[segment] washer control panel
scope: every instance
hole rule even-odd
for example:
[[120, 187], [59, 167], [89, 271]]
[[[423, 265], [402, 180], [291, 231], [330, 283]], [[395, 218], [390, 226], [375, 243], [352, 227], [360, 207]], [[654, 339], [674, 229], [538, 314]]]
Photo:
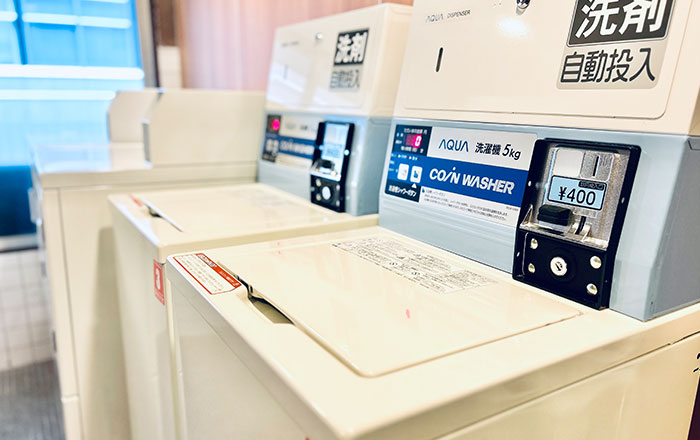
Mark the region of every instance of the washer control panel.
[[535, 146], [517, 228], [513, 275], [516, 279], [597, 309], [608, 308], [615, 256], [640, 154], [640, 148], [635, 146], [587, 143], [563, 140], [538, 140]]
[[320, 123], [310, 171], [311, 181], [310, 193], [312, 202], [338, 212], [345, 212], [345, 179], [348, 169], [355, 124], [350, 123], [332, 122], [326, 122]]

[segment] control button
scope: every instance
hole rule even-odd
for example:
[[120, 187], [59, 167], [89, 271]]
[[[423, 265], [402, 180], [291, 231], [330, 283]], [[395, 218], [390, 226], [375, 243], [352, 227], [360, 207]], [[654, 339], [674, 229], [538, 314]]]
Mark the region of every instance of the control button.
[[570, 209], [558, 206], [545, 204], [539, 208], [537, 216], [537, 220], [545, 222], [562, 226], [568, 226], [570, 221], [571, 213]]
[[539, 245], [538, 241], [534, 238], [530, 240], [530, 247], [531, 249], [535, 250], [537, 249]]
[[317, 193], [315, 197], [316, 201], [319, 201], [320, 203], [321, 199], [321, 195]]
[[595, 269], [600, 269], [602, 265], [602, 260], [597, 256], [593, 256], [592, 258], [591, 256], [590, 263], [591, 267]]
[[321, 192], [323, 199], [327, 201], [328, 200], [331, 198], [332, 194], [330, 188], [326, 186], [327, 187], [323, 187]]
[[591, 283], [587, 285], [587, 291], [589, 294], [594, 296], [597, 295], [598, 291], [598, 289], [596, 285]]
[[530, 263], [528, 266], [528, 271], [531, 273], [535, 273], [536, 269], [534, 265], [535, 264]]
[[554, 257], [550, 262], [550, 268], [553, 274], [559, 277], [562, 277], [566, 275], [568, 271], [568, 265], [565, 259], [561, 257]]
[[318, 178], [316, 178], [315, 181], [315, 185], [318, 187], [320, 187], [322, 183], [320, 179]]

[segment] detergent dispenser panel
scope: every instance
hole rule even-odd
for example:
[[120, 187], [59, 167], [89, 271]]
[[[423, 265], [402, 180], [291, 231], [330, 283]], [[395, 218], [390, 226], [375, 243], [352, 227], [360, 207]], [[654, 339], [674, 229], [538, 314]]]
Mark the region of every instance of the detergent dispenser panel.
[[595, 308], [608, 307], [614, 261], [640, 152], [637, 146], [588, 144], [569, 141], [540, 140], [536, 144], [522, 206], [516, 241], [514, 276], [528, 283]]

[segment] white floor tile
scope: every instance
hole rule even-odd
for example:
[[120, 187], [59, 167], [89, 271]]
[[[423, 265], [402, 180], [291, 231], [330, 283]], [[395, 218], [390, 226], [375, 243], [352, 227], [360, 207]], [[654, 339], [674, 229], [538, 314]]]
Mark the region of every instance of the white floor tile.
[[29, 332], [29, 328], [26, 326], [22, 326], [18, 327], [8, 327], [6, 331], [7, 337], [7, 342], [9, 346], [11, 354], [12, 355], [13, 350], [18, 349], [29, 347], [31, 340], [31, 336]]
[[0, 290], [0, 311], [3, 311], [3, 313], [9, 313], [14, 310], [20, 308], [26, 307], [25, 297], [26, 293], [19, 287], [9, 289], [5, 290]]
[[33, 347], [33, 352], [34, 362], [39, 362], [51, 359], [53, 358], [53, 349], [50, 343], [45, 344], [37, 345]]
[[48, 312], [46, 306], [43, 304], [39, 303], [28, 306], [28, 320], [30, 324], [44, 322], [48, 320]]
[[0, 292], [7, 289], [12, 289], [21, 286], [23, 281], [21, 273], [18, 268], [9, 268], [5, 267], [0, 269]]
[[0, 252], [0, 268], [5, 267], [17, 267], [19, 263], [19, 253], [13, 252]]
[[35, 344], [40, 344], [51, 341], [51, 328], [49, 324], [48, 320], [42, 322], [31, 324], [31, 332], [32, 342]]
[[27, 365], [33, 362], [34, 360], [33, 352], [31, 347], [26, 347], [24, 348], [18, 348], [10, 350], [10, 363], [13, 368], [22, 366]]
[[39, 305], [45, 306], [47, 303], [47, 296], [42, 285], [37, 285], [35, 286], [26, 286], [22, 289], [25, 291], [25, 301], [26, 305], [30, 308], [34, 306]]
[[29, 322], [26, 310], [22, 307], [17, 307], [13, 308], [4, 308], [4, 325], [6, 329], [14, 328], [18, 328], [20, 327], [28, 330], [29, 326]]

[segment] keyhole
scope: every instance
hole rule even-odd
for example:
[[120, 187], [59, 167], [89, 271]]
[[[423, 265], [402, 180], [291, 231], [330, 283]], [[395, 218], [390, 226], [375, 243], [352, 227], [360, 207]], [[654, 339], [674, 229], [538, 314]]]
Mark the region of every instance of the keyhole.
[[442, 60], [444, 49], [441, 47], [439, 50], [437, 60], [435, 71], [438, 72], [440, 71]]

